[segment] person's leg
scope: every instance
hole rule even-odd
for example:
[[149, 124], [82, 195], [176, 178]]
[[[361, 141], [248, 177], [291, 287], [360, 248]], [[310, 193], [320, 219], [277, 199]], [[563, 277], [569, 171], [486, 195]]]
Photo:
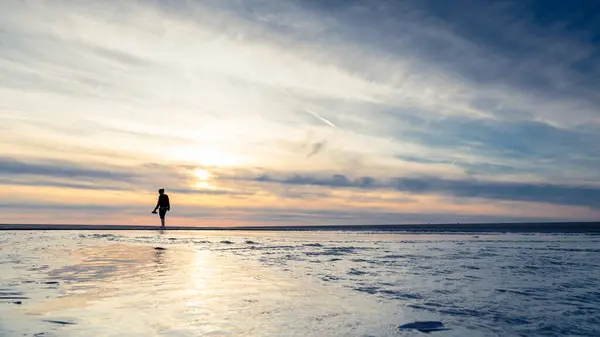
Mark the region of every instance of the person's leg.
[[161, 208], [159, 213], [161, 220], [161, 226], [164, 227], [165, 225], [165, 221], [166, 209], [162, 208]]

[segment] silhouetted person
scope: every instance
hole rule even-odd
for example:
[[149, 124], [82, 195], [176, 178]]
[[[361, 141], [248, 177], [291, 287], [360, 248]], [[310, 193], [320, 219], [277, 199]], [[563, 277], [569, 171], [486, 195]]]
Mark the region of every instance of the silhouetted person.
[[161, 227], [165, 227], [165, 216], [167, 211], [170, 211], [170, 203], [168, 195], [164, 193], [164, 188], [163, 190], [162, 188], [158, 190], [159, 196], [157, 204], [155, 208], [151, 213], [156, 214], [157, 209], [159, 209], [159, 214], [161, 221]]

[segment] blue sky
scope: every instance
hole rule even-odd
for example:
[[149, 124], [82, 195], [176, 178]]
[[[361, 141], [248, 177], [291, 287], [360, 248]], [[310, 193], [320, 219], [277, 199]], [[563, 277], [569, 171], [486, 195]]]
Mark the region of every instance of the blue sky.
[[6, 197], [0, 204], [9, 222], [150, 224], [156, 188], [165, 187], [174, 201], [171, 223], [192, 225], [437, 223], [442, 222], [600, 220], [600, 4], [596, 1], [260, 1], [179, 1], [133, 2], [7, 1], [0, 16], [0, 178]]

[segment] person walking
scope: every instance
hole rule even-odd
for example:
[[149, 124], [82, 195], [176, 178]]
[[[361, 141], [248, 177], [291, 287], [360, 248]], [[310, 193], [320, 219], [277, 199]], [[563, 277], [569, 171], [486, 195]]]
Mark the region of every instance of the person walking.
[[159, 195], [158, 200], [158, 201], [155, 208], [152, 212], [154, 214], [158, 213], [157, 212], [157, 208], [159, 210], [159, 214], [161, 221], [161, 227], [164, 228], [165, 226], [165, 218], [167, 211], [170, 211], [170, 203], [168, 195], [164, 193], [164, 189], [162, 188], [158, 190]]

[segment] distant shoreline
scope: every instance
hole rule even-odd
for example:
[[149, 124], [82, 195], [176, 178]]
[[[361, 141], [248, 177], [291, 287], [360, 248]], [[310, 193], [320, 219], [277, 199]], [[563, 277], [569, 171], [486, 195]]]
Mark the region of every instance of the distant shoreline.
[[[429, 233], [445, 233], [450, 232], [459, 233], [463, 232], [468, 233], [596, 233], [600, 234], [600, 222], [549, 222], [545, 223], [478, 223], [456, 224], [424, 224], [402, 225], [329, 225], [319, 226], [315, 225], [295, 226], [249, 226], [227, 227], [200, 227], [178, 226], [167, 226], [165, 230], [178, 231], [224, 231], [228, 230], [261, 231], [377, 231], [400, 232]], [[0, 231], [25, 230], [55, 230], [108, 231], [131, 230], [160, 230], [159, 226], [113, 225], [72, 225], [50, 224], [0, 224]]]

